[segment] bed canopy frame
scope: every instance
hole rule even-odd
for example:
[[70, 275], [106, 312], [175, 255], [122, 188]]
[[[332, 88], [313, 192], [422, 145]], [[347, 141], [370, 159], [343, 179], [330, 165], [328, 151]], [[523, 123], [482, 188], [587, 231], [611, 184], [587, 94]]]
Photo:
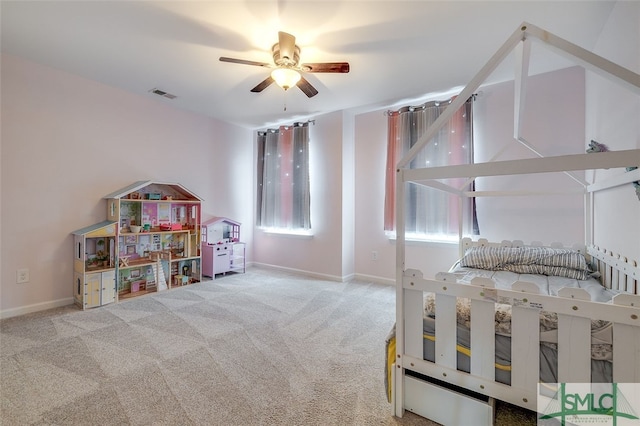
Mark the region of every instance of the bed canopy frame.
[[[530, 409], [534, 411], [538, 370], [514, 368], [512, 386], [495, 383], [491, 378], [493, 366], [493, 350], [476, 346], [470, 374], [456, 371], [455, 326], [448, 331], [453, 333], [453, 341], [436, 342], [436, 349], [442, 361], [431, 363], [422, 360], [422, 292], [443, 292], [442, 278], [424, 279], [418, 270], [405, 270], [406, 243], [405, 212], [406, 182], [419, 184], [457, 195], [461, 203], [459, 222], [460, 254], [472, 243], [467, 239], [463, 245], [462, 200], [467, 197], [549, 194], [554, 191], [467, 191], [468, 184], [480, 177], [518, 175], [556, 172], [565, 174], [577, 183], [576, 193], [584, 193], [585, 229], [584, 248], [593, 244], [593, 193], [640, 180], [640, 149], [546, 157], [535, 146], [521, 136], [521, 124], [524, 113], [531, 45], [532, 39], [587, 69], [621, 85], [633, 93], [640, 95], [640, 75], [524, 21], [399, 162], [397, 166], [396, 193], [396, 353], [392, 379], [393, 397], [393, 414], [401, 417], [406, 408], [432, 419], [415, 407], [416, 401], [440, 400], [433, 397], [433, 387], [422, 391], [412, 385], [405, 375], [406, 370], [434, 376], [453, 384]], [[531, 150], [536, 157], [527, 159], [498, 161], [501, 151], [488, 162], [464, 165], [410, 169], [409, 164], [440, 129], [503, 61], [513, 52], [516, 58], [514, 110], [514, 140]], [[597, 308], [608, 318], [615, 322], [617, 338], [640, 340], [639, 305], [640, 266], [592, 246], [587, 251], [595, 261], [603, 266], [604, 285], [633, 293], [630, 299], [619, 298], [612, 306]], [[553, 305], [560, 316], [572, 317], [578, 309], [591, 310], [596, 303], [574, 300], [583, 296], [569, 295], [572, 300], [540, 295], [530, 296], [548, 306]], [[625, 365], [625, 381], [640, 382], [640, 344], [614, 355], [614, 365]], [[486, 303], [468, 286], [454, 283], [445, 283], [447, 305], [454, 310], [443, 320], [455, 322], [455, 297], [470, 297], [477, 306]], [[572, 172], [590, 170], [638, 167], [591, 184]], [[489, 324], [484, 331], [471, 331], [486, 338], [493, 335], [493, 303], [475, 311], [478, 318], [483, 317]], [[529, 360], [528, 355], [513, 346], [518, 345], [529, 348], [539, 344], [539, 340], [526, 341], [514, 331], [512, 346], [514, 360], [518, 354]], [[537, 315], [526, 311], [521, 318], [529, 318], [530, 324], [519, 330], [525, 336], [537, 329]], [[573, 373], [572, 362], [559, 352], [559, 362], [571, 370], [563, 378], [575, 381], [582, 373]], [[466, 185], [454, 187], [440, 181], [448, 178], [466, 178]], [[588, 363], [589, 355], [580, 357], [578, 371]], [[622, 380], [621, 368], [614, 371], [614, 380]], [[570, 333], [589, 339], [584, 330]], [[514, 292], [504, 291], [504, 297], [512, 297]], [[581, 310], [577, 317], [589, 321]], [[429, 396], [416, 395], [425, 391]]]
[[[640, 180], [640, 168], [590, 185], [585, 180], [573, 175], [571, 171], [625, 167], [638, 167], [640, 150], [630, 150], [598, 153], [598, 158], [585, 154], [545, 157], [535, 145], [521, 136], [522, 117], [525, 113], [526, 90], [532, 40], [537, 40], [555, 52], [600, 75], [611, 80], [640, 95], [640, 75], [601, 57], [529, 23], [523, 22], [471, 81], [427, 130], [397, 165], [396, 195], [397, 221], [396, 228], [399, 238], [403, 238], [404, 232], [404, 204], [400, 202], [403, 198], [405, 182], [412, 182], [431, 187], [463, 197], [499, 196], [514, 195], [535, 195], [541, 192], [524, 191], [500, 192], [462, 191], [476, 177], [553, 172], [563, 172], [580, 185], [576, 192], [587, 192], [587, 205], [591, 206], [590, 193]], [[409, 169], [408, 165], [464, 103], [505, 59], [513, 51], [516, 57], [514, 108], [514, 140], [531, 150], [539, 158], [507, 161], [495, 161], [505, 149], [499, 151], [489, 162], [455, 166]], [[460, 188], [452, 187], [436, 180], [463, 176], [469, 180]], [[592, 243], [592, 225], [588, 225], [585, 234], [585, 243]], [[586, 219], [584, 224], [591, 224], [592, 208], [585, 209]], [[462, 221], [460, 220], [459, 238], [463, 238]], [[396, 258], [400, 260], [400, 252]]]

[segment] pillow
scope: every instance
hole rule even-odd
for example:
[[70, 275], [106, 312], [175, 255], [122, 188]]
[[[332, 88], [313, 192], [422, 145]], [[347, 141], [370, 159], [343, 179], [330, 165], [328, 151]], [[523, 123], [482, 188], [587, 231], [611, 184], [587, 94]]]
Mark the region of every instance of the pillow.
[[591, 272], [588, 267], [586, 260], [583, 254], [571, 249], [540, 247], [471, 247], [465, 254], [460, 262], [460, 266], [498, 271], [503, 270], [519, 273], [536, 274], [558, 276], [581, 280], [586, 280]]

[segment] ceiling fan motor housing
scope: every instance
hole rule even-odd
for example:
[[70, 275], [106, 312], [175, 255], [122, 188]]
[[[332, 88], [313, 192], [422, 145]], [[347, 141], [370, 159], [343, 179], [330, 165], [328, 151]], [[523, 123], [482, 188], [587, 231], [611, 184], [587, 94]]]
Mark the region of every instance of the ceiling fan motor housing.
[[273, 57], [274, 62], [277, 66], [290, 67], [294, 67], [298, 65], [300, 58], [300, 48], [296, 45], [294, 46], [293, 53], [293, 59], [286, 56], [281, 57], [280, 53], [281, 51], [279, 43], [277, 43], [272, 47]]

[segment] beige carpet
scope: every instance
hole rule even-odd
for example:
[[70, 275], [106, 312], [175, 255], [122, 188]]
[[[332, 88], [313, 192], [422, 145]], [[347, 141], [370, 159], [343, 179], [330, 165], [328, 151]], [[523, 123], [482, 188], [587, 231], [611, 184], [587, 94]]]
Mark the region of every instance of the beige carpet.
[[[401, 420], [392, 416], [383, 390], [384, 340], [395, 319], [395, 288], [366, 282], [337, 283], [251, 267], [246, 274], [231, 275], [86, 311], [68, 307], [0, 321], [0, 422], [3, 426], [16, 425], [430, 425], [434, 423], [408, 412]], [[500, 404], [497, 424], [535, 424], [535, 414]]]

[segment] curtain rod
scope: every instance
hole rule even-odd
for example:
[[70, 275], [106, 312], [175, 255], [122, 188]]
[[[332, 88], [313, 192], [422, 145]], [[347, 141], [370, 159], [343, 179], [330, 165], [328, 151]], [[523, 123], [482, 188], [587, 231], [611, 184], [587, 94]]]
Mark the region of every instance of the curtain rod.
[[[438, 100], [428, 101], [420, 105], [416, 106], [406, 106], [402, 107], [395, 111], [389, 110], [384, 111], [382, 115], [388, 116], [401, 113], [408, 112], [412, 112], [418, 110], [425, 109], [429, 107], [436, 106], [440, 106], [440, 104], [451, 103], [455, 97], [445, 100]], [[478, 94], [472, 94], [467, 101], [474, 101]]]
[[278, 129], [273, 129], [273, 128], [260, 131], [256, 132], [260, 135], [260, 134], [273, 133], [279, 132], [281, 128], [283, 128], [287, 129], [290, 127], [304, 127], [309, 125], [310, 124], [315, 125], [315, 120], [308, 120], [304, 122], [294, 122], [293, 124], [289, 125], [282, 125], [277, 128]]

